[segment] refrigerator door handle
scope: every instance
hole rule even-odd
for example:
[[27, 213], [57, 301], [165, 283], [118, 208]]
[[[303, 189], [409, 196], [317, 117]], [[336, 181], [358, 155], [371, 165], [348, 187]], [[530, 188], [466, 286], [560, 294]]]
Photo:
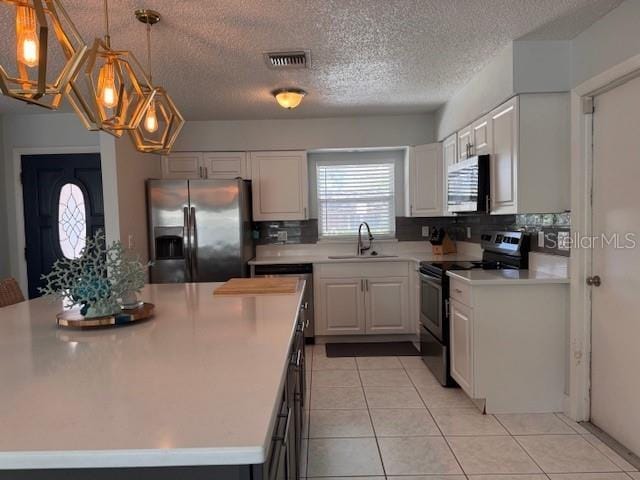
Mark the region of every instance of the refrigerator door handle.
[[198, 243], [197, 234], [196, 213], [196, 209], [192, 206], [190, 211], [191, 233], [191, 241], [192, 243], [190, 248], [191, 256], [191, 261], [192, 277], [193, 275], [192, 281], [195, 281], [195, 277], [197, 277], [197, 255]]
[[184, 219], [184, 236], [186, 239], [186, 249], [184, 255], [186, 267], [186, 277], [188, 282], [192, 281], [191, 256], [191, 225], [189, 213], [189, 209], [186, 205], [183, 209]]

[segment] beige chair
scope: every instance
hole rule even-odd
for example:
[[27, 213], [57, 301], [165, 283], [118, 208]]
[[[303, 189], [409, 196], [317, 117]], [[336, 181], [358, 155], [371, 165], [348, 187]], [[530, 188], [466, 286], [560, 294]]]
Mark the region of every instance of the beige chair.
[[4, 307], [25, 301], [25, 299], [19, 286], [17, 282], [14, 278], [9, 278], [0, 280], [0, 307]]

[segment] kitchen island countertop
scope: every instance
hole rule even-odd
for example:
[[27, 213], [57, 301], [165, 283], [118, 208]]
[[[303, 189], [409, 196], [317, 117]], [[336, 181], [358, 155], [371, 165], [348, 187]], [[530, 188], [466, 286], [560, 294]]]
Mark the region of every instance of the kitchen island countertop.
[[213, 296], [212, 292], [219, 284], [151, 284], [142, 291], [141, 298], [156, 305], [156, 316], [149, 321], [118, 328], [95, 330], [66, 330], [55, 327], [55, 315], [61, 308], [60, 303], [42, 298], [0, 309], [0, 442], [0, 470], [27, 469], [146, 467], [261, 464], [265, 461], [277, 408], [280, 402], [302, 292], [300, 283], [296, 294], [228, 297]]

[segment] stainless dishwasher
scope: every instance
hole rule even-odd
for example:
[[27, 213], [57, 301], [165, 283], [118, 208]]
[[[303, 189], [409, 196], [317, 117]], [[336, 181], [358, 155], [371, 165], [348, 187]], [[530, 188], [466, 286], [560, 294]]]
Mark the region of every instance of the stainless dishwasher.
[[313, 268], [312, 264], [306, 263], [298, 263], [294, 264], [280, 264], [258, 265], [251, 265], [251, 277], [297, 277], [306, 280], [305, 289], [303, 295], [302, 306], [305, 318], [305, 327], [304, 334], [306, 343], [314, 343], [314, 317], [313, 294]]

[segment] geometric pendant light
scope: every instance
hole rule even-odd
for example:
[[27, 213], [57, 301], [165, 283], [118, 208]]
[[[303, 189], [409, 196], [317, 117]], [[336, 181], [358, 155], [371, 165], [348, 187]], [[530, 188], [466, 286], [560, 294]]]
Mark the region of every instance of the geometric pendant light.
[[68, 100], [88, 130], [103, 130], [117, 137], [121, 136], [125, 131], [135, 129], [142, 120], [143, 106], [148, 99], [151, 86], [141, 65], [130, 51], [112, 49], [109, 31], [108, 1], [104, 0], [105, 38], [96, 38], [86, 57], [85, 61], [77, 78], [71, 82], [68, 94]]
[[[146, 91], [147, 97], [143, 107], [143, 119], [136, 128], [129, 132], [138, 151], [147, 153], [168, 154], [171, 150], [185, 122], [183, 117], [170, 96], [166, 90], [159, 86], [152, 86]], [[160, 14], [154, 10], [142, 9], [134, 11], [136, 18], [147, 26], [147, 45], [148, 77], [152, 85], [151, 64], [151, 27], [160, 21]]]
[[[88, 47], [83, 41], [59, 0], [0, 0], [0, 14], [6, 8], [15, 9], [15, 47], [5, 49], [15, 55], [15, 68], [0, 65], [0, 92], [6, 96], [50, 109], [57, 109], [69, 84], [77, 76]], [[48, 35], [51, 28], [55, 35]], [[6, 48], [10, 45], [7, 41]]]

